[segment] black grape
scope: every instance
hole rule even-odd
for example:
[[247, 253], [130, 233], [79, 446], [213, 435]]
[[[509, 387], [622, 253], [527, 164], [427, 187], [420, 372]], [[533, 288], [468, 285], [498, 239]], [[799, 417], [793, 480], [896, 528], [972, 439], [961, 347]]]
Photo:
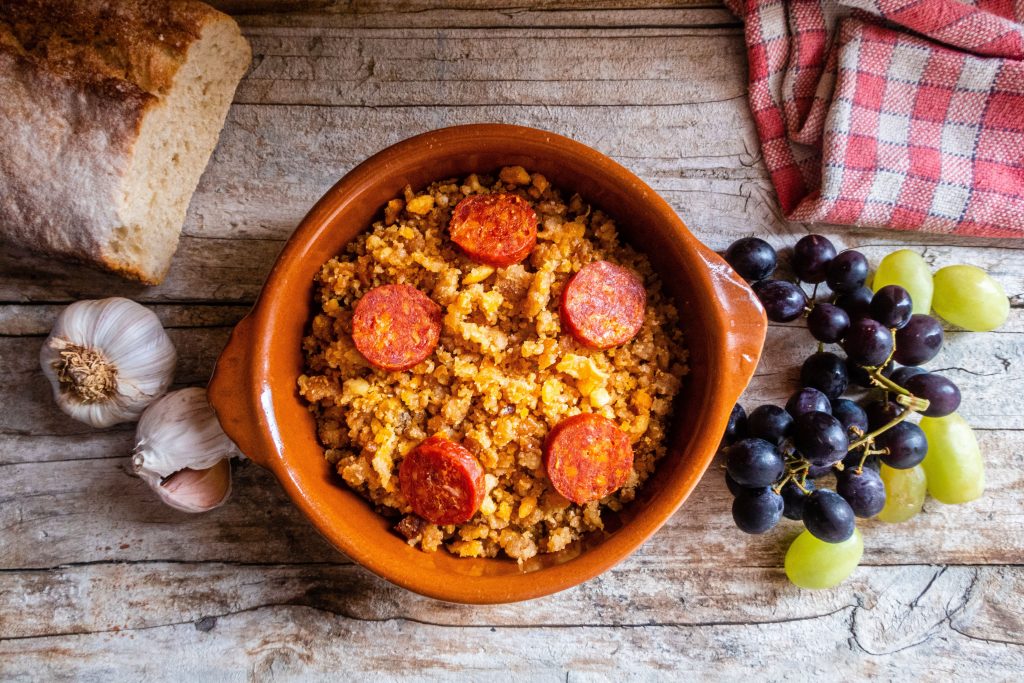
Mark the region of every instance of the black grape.
[[865, 317], [870, 317], [870, 305], [873, 297], [873, 293], [871, 289], [866, 287], [860, 287], [852, 291], [840, 294], [836, 299], [835, 304], [846, 311], [851, 321], [852, 322]]
[[900, 366], [893, 371], [890, 378], [897, 385], [905, 388], [906, 382], [913, 376], [926, 372], [923, 368], [912, 366]]
[[[847, 358], [847, 370], [850, 382], [852, 384], [866, 388], [871, 388], [876, 386], [872, 382], [867, 370], [851, 360]], [[890, 377], [894, 370], [894, 365], [890, 362], [880, 370], [880, 374], [885, 377]]]
[[847, 433], [854, 441], [868, 431], [869, 427], [867, 415], [863, 408], [853, 401], [848, 399], [840, 398], [832, 401], [832, 415], [837, 418], [846, 430]]
[[916, 366], [924, 364], [931, 360], [937, 355], [943, 344], [944, 334], [940, 323], [930, 316], [921, 314], [914, 314], [903, 328], [897, 331], [895, 337], [896, 351], [893, 358], [899, 363], [906, 366]]
[[869, 318], [863, 318], [852, 323], [843, 342], [843, 347], [850, 359], [857, 364], [865, 366], [878, 366], [886, 362], [893, 350], [894, 342], [892, 332], [879, 322]]
[[816, 284], [825, 280], [827, 266], [836, 255], [837, 251], [831, 241], [821, 235], [811, 234], [800, 239], [795, 245], [792, 261], [793, 268], [800, 280], [812, 284]]
[[846, 391], [848, 384], [848, 378], [846, 364], [844, 360], [835, 354], [828, 352], [818, 352], [808, 357], [803, 363], [800, 376], [801, 382], [804, 386], [820, 390], [829, 400], [838, 398]]
[[804, 482], [804, 490], [801, 489], [794, 480], [789, 480], [781, 489], [780, 493], [784, 502], [783, 516], [793, 520], [802, 520], [804, 504], [810, 492], [814, 490], [815, 486], [812, 481], [808, 480]]
[[804, 413], [817, 411], [831, 414], [831, 406], [827, 396], [818, 389], [808, 387], [798, 391], [791, 396], [786, 405], [786, 411], [795, 418]]
[[[861, 466], [861, 461], [863, 457], [863, 452], [860, 448], [855, 451], [849, 452], [842, 462], [844, 468], [856, 468]], [[872, 469], [877, 472], [880, 470], [880, 462], [877, 456], [873, 455], [863, 460], [863, 467]]]
[[746, 435], [747, 415], [743, 407], [738, 403], [734, 405], [730, 414], [722, 441], [723, 445], [730, 445]]
[[770, 488], [746, 489], [736, 495], [732, 507], [733, 519], [739, 529], [750, 534], [761, 534], [776, 526], [780, 520], [785, 505], [782, 496]]
[[874, 295], [870, 305], [871, 317], [889, 328], [902, 328], [908, 323], [912, 315], [913, 304], [909, 291], [897, 285], [888, 285], [879, 289]]
[[910, 377], [903, 386], [914, 395], [929, 400], [929, 408], [921, 413], [929, 417], [942, 417], [950, 414], [957, 410], [961, 401], [961, 393], [956, 384], [944, 376], [926, 372]]
[[769, 486], [777, 481], [783, 474], [785, 467], [783, 457], [774, 445], [762, 439], [748, 438], [731, 445], [726, 452], [726, 464], [728, 473], [736, 483], [748, 488]]
[[827, 303], [817, 303], [812, 309], [808, 316], [807, 325], [809, 331], [815, 339], [824, 343], [835, 343], [840, 341], [846, 333], [850, 325], [850, 318], [848, 313], [838, 306]]
[[846, 468], [837, 475], [836, 491], [850, 506], [856, 517], [869, 518], [878, 514], [885, 505], [886, 497], [885, 487], [878, 473], [871, 469], [865, 468], [859, 472], [853, 468]]
[[807, 471], [807, 477], [810, 479], [817, 479], [830, 473], [833, 469], [831, 465], [820, 466], [811, 464]]
[[746, 488], [736, 483], [729, 474], [727, 470], [725, 473], [725, 478], [726, 484], [731, 494], [734, 496], [738, 495], [740, 492]]
[[810, 533], [821, 540], [832, 543], [837, 543], [845, 541], [853, 534], [855, 526], [855, 515], [849, 504], [839, 495], [831, 490], [823, 489], [817, 489], [809, 496], [804, 505], [803, 520], [806, 527]]
[[749, 281], [758, 281], [769, 277], [775, 270], [777, 263], [777, 256], [773, 247], [764, 240], [754, 237], [748, 237], [733, 242], [728, 248], [725, 255], [725, 259], [734, 269], [740, 275]]
[[853, 291], [863, 286], [868, 275], [869, 267], [866, 257], [860, 252], [853, 250], [848, 250], [841, 253], [831, 260], [827, 267], [826, 281], [831, 290], [838, 293]]
[[877, 430], [897, 417], [902, 411], [901, 407], [893, 401], [874, 400], [866, 404], [864, 408], [868, 421], [869, 431]]
[[918, 425], [904, 421], [895, 425], [878, 436], [875, 440], [876, 448], [887, 450], [889, 452], [879, 456], [883, 463], [895, 469], [909, 469], [920, 463], [927, 454], [928, 442], [925, 434]]
[[792, 433], [793, 417], [785, 410], [775, 405], [767, 404], [756, 407], [750, 414], [747, 423], [747, 429], [749, 436], [759, 438], [770, 442], [776, 445], [781, 445], [783, 440]]
[[830, 414], [822, 412], [809, 412], [796, 417], [794, 432], [794, 446], [812, 464], [821, 466], [834, 464], [846, 456], [849, 445], [849, 440], [846, 431], [840, 422]]
[[753, 289], [764, 307], [768, 319], [775, 322], [789, 322], [799, 317], [803, 312], [807, 304], [807, 296], [799, 286], [787, 281], [777, 280], [764, 280], [754, 284]]

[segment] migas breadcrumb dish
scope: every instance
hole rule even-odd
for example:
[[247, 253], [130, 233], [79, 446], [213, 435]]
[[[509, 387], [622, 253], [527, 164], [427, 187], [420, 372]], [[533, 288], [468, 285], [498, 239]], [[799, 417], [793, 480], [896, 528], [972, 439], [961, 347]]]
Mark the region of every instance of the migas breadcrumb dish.
[[[543, 175], [508, 166], [496, 177], [472, 175], [433, 183], [422, 192], [407, 191], [386, 205], [382, 219], [322, 267], [316, 278], [316, 314], [304, 343], [307, 370], [299, 379], [300, 391], [314, 412], [326, 456], [344, 483], [371, 501], [409, 543], [429, 552], [444, 547], [462, 557], [507, 555], [522, 562], [539, 553], [559, 552], [588, 532], [603, 529], [602, 510], [617, 511], [632, 500], [666, 450], [667, 418], [687, 365], [678, 313], [646, 258], [620, 241], [612, 218], [576, 195], [566, 198]], [[433, 482], [449, 462], [455, 462], [455, 481]], [[457, 500], [438, 501], [438, 491], [456, 488]], [[412, 461], [429, 450], [433, 459], [418, 465]], [[496, 237], [495, 230], [511, 225], [516, 229]], [[409, 483], [417, 466], [422, 470], [419, 482]]]

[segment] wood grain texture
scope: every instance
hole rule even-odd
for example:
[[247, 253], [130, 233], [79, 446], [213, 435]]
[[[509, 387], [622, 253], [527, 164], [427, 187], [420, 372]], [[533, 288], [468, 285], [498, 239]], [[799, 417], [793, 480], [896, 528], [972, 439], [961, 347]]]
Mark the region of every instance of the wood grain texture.
[[[425, 610], [420, 619], [406, 595], [389, 595], [386, 586], [362, 585], [341, 569], [316, 586], [270, 568], [254, 573], [232, 571], [230, 579], [218, 581], [217, 568], [204, 567], [204, 575], [184, 576], [177, 566], [162, 587], [174, 590], [176, 581], [211, 580], [211, 588], [240, 607], [197, 617], [182, 605], [177, 620], [137, 626], [139, 609], [121, 606], [121, 623], [92, 633], [12, 638], [0, 644], [0, 660], [13, 678], [72, 675], [90, 681], [128, 675], [153, 680], [176, 680], [196, 676], [221, 680], [329, 679], [342, 668], [347, 676], [409, 676], [418, 681], [496, 676], [535, 680], [574, 680], [670, 679], [680, 671], [701, 672], [730, 680], [753, 676], [770, 680], [794, 673], [857, 678], [866, 676], [935, 680], [974, 669], [994, 679], [1013, 679], [1024, 662], [1019, 629], [1019, 619], [1011, 623], [983, 596], [1019, 587], [1019, 572], [971, 569], [904, 568], [894, 573], [865, 571], [840, 594], [810, 604], [804, 599], [791, 617], [748, 615], [735, 621], [703, 621], [700, 607], [690, 611], [657, 587], [650, 614], [676, 616], [679, 621], [657, 619], [644, 622], [588, 623], [578, 609], [580, 602], [604, 602], [606, 594], [576, 589], [548, 612], [537, 603], [527, 622], [500, 615], [509, 608]], [[699, 587], [721, 599], [751, 600], [747, 587], [765, 579], [760, 573], [672, 576], [674, 590]], [[614, 572], [598, 581], [605, 591], [643, 592], [632, 580], [620, 586]], [[250, 602], [255, 591], [272, 593], [281, 602], [263, 606]], [[153, 651], [186, 651], [190, 656], [163, 662]], [[133, 586], [130, 573], [115, 576], [108, 587]], [[236, 581], [248, 578], [258, 586], [235, 592]], [[65, 654], [68, 642], [82, 655], [73, 660]], [[622, 606], [612, 605], [600, 614], [614, 615]], [[63, 588], [74, 592], [76, 576]], [[645, 614], [642, 605], [633, 614]]]
[[[346, 673], [387, 673], [434, 679], [458, 674], [476, 676], [509, 671], [529, 677], [607, 676], [616, 669], [640, 677], [664, 675], [683, 667], [733, 678], [751, 674], [773, 679], [794, 668], [856, 677], [870, 657], [870, 671], [884, 677], [899, 677], [920, 669], [938, 678], [953, 665], [984, 666], [990, 677], [1011, 677], [1024, 658], [1024, 631], [1020, 613], [1010, 613], [992, 596], [1021, 589], [1021, 568], [939, 567], [864, 568], [840, 590], [808, 597], [791, 588], [774, 591], [770, 608], [750, 588], [771, 580], [776, 571], [667, 569], [638, 575], [617, 569], [582, 587], [533, 603], [528, 613], [517, 606], [470, 607], [437, 604], [397, 589], [352, 566], [252, 566], [156, 564], [71, 568], [58, 575], [0, 576], [1, 594], [17, 594], [23, 597], [2, 607], [32, 613], [35, 606], [54, 611], [47, 621], [25, 620], [5, 632], [0, 657], [8, 674], [76, 675], [98, 680], [115, 674], [174, 679], [192, 672], [233, 681], [243, 671], [260, 681], [272, 666], [276, 676], [326, 676], [343, 660]], [[159, 669], [145, 648], [183, 648], [193, 656]], [[48, 657], [70, 641], [87, 654], [73, 664], [63, 657]], [[745, 604], [727, 620], [721, 620], [721, 600]], [[102, 600], [128, 591], [133, 599], [118, 602]], [[543, 654], [536, 658], [521, 657], [526, 650]], [[538, 672], [536, 660], [548, 666]]]
[[717, 0], [672, 0], [668, 2], [644, 2], [640, 0], [613, 0], [597, 3], [592, 0], [556, 2], [508, 4], [491, 0], [450, 2], [373, 0], [369, 2], [346, 0], [213, 0], [211, 4], [236, 15], [243, 26], [323, 26], [353, 28], [421, 28], [508, 27], [527, 28], [550, 27], [621, 27], [738, 25], [738, 19]]
[[[0, 249], [0, 495], [0, 678], [7, 680], [237, 680], [370, 678], [576, 680], [719, 678], [1017, 679], [1024, 662], [1024, 518], [1019, 499], [1024, 486], [1024, 245], [1014, 242], [787, 223], [778, 215], [747, 108], [742, 28], [718, 2], [564, 1], [511, 8], [491, 0], [371, 2], [320, 0], [219, 0], [218, 6], [236, 13], [254, 47], [254, 67], [239, 89], [218, 147], [191, 204], [181, 245], [166, 283], [149, 289], [81, 268]], [[127, 468], [134, 425], [92, 431], [59, 413], [38, 367], [38, 349], [63, 305], [80, 298], [123, 295], [152, 305], [180, 352], [177, 386], [204, 384], [233, 324], [246, 314], [280, 248], [311, 204], [347, 170], [388, 144], [438, 126], [501, 120], [555, 130], [592, 146], [631, 168], [671, 203], [699, 238], [719, 250], [741, 235], [758, 234], [781, 248], [812, 229], [865, 252], [874, 263], [896, 245], [918, 249], [934, 268], [965, 261], [985, 267], [1007, 287], [1013, 306], [1007, 326], [988, 335], [948, 331], [947, 346], [932, 366], [949, 374], [964, 391], [963, 413], [976, 428], [987, 465], [987, 495], [964, 507], [927, 502], [924, 513], [903, 526], [865, 522], [865, 561], [846, 584], [830, 591], [804, 592], [788, 585], [779, 566], [797, 524], [758, 538], [734, 530], [721, 472], [709, 472], [682, 511], [634, 555], [607, 574], [562, 594], [517, 605], [470, 607], [439, 603], [391, 586], [338, 554], [298, 513], [270, 474], [247, 462], [235, 464], [234, 495], [226, 506], [205, 515], [186, 515], [162, 506]], [[797, 365], [813, 346], [800, 324], [771, 326], [765, 355], [743, 404], [782, 403], [796, 384]]]

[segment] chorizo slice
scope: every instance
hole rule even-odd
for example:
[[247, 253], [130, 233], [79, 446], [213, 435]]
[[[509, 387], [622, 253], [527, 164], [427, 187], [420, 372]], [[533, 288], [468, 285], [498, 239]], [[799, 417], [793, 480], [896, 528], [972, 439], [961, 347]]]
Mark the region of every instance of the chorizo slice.
[[635, 337], [642, 327], [646, 304], [646, 291], [642, 279], [631, 270], [606, 261], [595, 261], [585, 266], [570, 279], [563, 290], [561, 305], [561, 317], [572, 335], [581, 343], [592, 348], [604, 349], [623, 344]]
[[474, 261], [496, 267], [506, 267], [524, 260], [536, 244], [538, 219], [537, 214], [527, 201], [517, 195], [505, 193], [492, 193], [466, 197], [457, 204], [452, 213], [449, 228], [450, 238]]
[[442, 525], [463, 523], [471, 519], [482, 504], [485, 493], [484, 470], [474, 456], [463, 446], [443, 437], [433, 436], [423, 441], [406, 455], [399, 467], [399, 487], [414, 513], [432, 523]]
[[392, 284], [377, 287], [367, 292], [356, 304], [352, 320], [352, 337], [357, 350], [374, 366], [384, 370], [397, 371], [409, 369], [429, 357], [438, 344], [442, 321], [441, 308], [426, 295], [413, 286], [404, 284]]
[[608, 419], [594, 413], [584, 413], [563, 420], [550, 431], [544, 443], [544, 463], [549, 479], [557, 492], [574, 503], [581, 504], [599, 500], [620, 488], [627, 480], [632, 469], [634, 458], [629, 436]]

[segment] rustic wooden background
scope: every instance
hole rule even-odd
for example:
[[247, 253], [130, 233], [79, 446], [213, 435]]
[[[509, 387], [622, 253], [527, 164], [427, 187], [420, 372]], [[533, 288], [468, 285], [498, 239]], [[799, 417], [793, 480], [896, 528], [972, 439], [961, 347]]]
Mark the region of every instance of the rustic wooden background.
[[[929, 501], [922, 515], [902, 526], [864, 523], [865, 562], [845, 585], [833, 590], [807, 593], [788, 585], [779, 566], [796, 523], [763, 537], [746, 537], [731, 526], [728, 494], [718, 473], [708, 475], [680, 513], [635, 555], [605, 575], [559, 595], [522, 604], [478, 608], [439, 603], [390, 586], [335, 552], [293, 508], [272, 476], [249, 462], [236, 466], [234, 497], [210, 514], [191, 516], [163, 507], [129, 471], [132, 426], [94, 432], [57, 412], [38, 368], [37, 352], [57, 313], [70, 301], [119, 294], [150, 304], [166, 325], [181, 354], [179, 385], [204, 384], [233, 324], [245, 313], [283, 242], [310, 205], [346, 171], [376, 150], [412, 134], [457, 123], [500, 121], [551, 129], [597, 148], [638, 173], [674, 206], [700, 238], [718, 250], [740, 236], [757, 234], [782, 247], [813, 228], [778, 218], [745, 101], [746, 66], [740, 25], [717, 1], [559, 0], [534, 9], [487, 0], [330, 2], [221, 0], [220, 6], [236, 13], [255, 51], [253, 68], [239, 88], [218, 147], [191, 205], [180, 249], [166, 284], [145, 289], [89, 271], [4, 252], [0, 260], [0, 678], [109, 680], [335, 678], [340, 674], [427, 679], [463, 676], [546, 680], [698, 677], [967, 678], [1019, 680], [1024, 662], [1024, 314], [1024, 243], [839, 228], [814, 228], [876, 260], [896, 245], [917, 248], [934, 267], [963, 261], [983, 266], [1004, 284], [1015, 306], [1004, 329], [984, 335], [953, 332], [937, 364], [964, 389], [964, 415], [976, 429], [987, 461], [988, 492], [974, 504], [951, 508]], [[798, 326], [772, 326], [762, 366], [743, 403], [782, 402], [795, 385], [797, 363], [812, 347]]]

